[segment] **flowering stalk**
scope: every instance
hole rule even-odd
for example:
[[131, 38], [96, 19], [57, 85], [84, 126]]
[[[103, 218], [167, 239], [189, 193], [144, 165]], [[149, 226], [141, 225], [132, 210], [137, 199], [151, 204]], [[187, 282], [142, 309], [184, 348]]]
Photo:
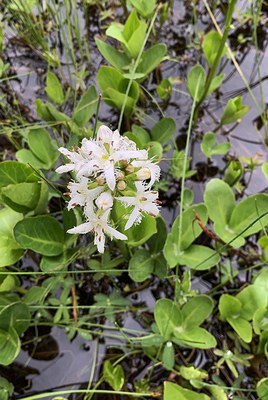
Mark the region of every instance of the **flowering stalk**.
[[103, 253], [105, 245], [105, 234], [120, 240], [127, 240], [127, 236], [114, 228], [115, 224], [111, 217], [111, 212], [116, 201], [120, 202], [127, 207], [132, 207], [125, 227], [125, 231], [141, 221], [145, 213], [155, 216], [159, 213], [158, 191], [151, 191], [152, 185], [160, 178], [160, 168], [154, 161], [148, 158], [148, 150], [138, 150], [135, 143], [126, 137], [122, 137], [118, 131], [112, 131], [104, 125], [99, 128], [96, 139], [82, 139], [82, 146], [70, 151], [62, 147], [58, 150], [70, 161], [68, 163], [55, 169], [57, 173], [73, 172], [75, 176], [75, 181], [69, 182], [68, 186], [70, 199], [67, 206], [69, 210], [77, 206], [83, 207], [86, 222], [67, 231], [72, 234], [94, 232], [94, 242], [99, 252]]

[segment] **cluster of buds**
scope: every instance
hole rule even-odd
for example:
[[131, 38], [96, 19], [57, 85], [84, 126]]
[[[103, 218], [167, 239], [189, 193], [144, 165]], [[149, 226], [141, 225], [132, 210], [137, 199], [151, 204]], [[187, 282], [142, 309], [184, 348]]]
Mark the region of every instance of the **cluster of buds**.
[[138, 150], [135, 143], [126, 137], [122, 137], [118, 131], [112, 131], [104, 125], [99, 128], [96, 139], [83, 139], [81, 146], [72, 151], [62, 147], [58, 150], [70, 161], [56, 170], [57, 174], [72, 171], [75, 180], [68, 184], [69, 191], [67, 194], [70, 198], [68, 205], [69, 210], [77, 206], [83, 207], [86, 222], [67, 231], [72, 234], [84, 234], [90, 232], [94, 232], [94, 242], [100, 253], [104, 253], [105, 239], [105, 234], [120, 240], [127, 240], [127, 236], [116, 229], [116, 221], [112, 221], [111, 212], [116, 201], [120, 202], [129, 209], [128, 220], [125, 226], [125, 231], [140, 222], [144, 213], [156, 216], [159, 212], [158, 192], [150, 190], [155, 181], [159, 180], [160, 168], [154, 161], [148, 158], [148, 150]]

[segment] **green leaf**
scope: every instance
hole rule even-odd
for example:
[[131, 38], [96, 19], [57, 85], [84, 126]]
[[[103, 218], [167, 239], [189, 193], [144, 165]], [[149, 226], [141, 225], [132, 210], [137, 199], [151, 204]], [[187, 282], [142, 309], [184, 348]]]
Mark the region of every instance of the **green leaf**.
[[123, 387], [125, 380], [124, 372], [122, 366], [120, 365], [113, 366], [109, 360], [104, 361], [103, 371], [103, 375], [104, 379], [115, 391], [119, 391]]
[[52, 217], [47, 215], [42, 215], [44, 216], [30, 217], [26, 218], [22, 221], [18, 222], [14, 229], [14, 233], [16, 241], [20, 244], [22, 248], [26, 249], [30, 249], [37, 252], [47, 256], [54, 256], [58, 255], [62, 253], [64, 248], [64, 233], [59, 223], [56, 219]]
[[176, 123], [174, 119], [170, 117], [165, 117], [155, 124], [151, 130], [151, 134], [152, 140], [160, 142], [161, 144], [165, 144], [166, 142], [174, 137], [176, 130]]
[[15, 329], [11, 327], [6, 331], [0, 328], [0, 364], [6, 366], [10, 364], [15, 360], [18, 355], [20, 351], [20, 340], [18, 335]]
[[137, 80], [145, 77], [145, 74], [143, 73], [139, 73], [135, 72], [137, 73], [129, 72], [131, 73], [125, 73], [124, 72], [123, 77], [128, 79], [131, 80]]
[[[246, 237], [258, 232], [264, 228], [268, 223], [268, 195], [264, 194], [257, 194], [253, 195], [242, 201], [236, 206], [232, 213], [229, 224], [230, 229], [244, 237]], [[261, 218], [259, 217], [264, 216]]]
[[[212, 67], [213, 65], [222, 41], [222, 37], [218, 32], [214, 31], [210, 31], [209, 33], [205, 35], [203, 42], [203, 48], [204, 54], [208, 63], [209, 67]], [[226, 52], [226, 48], [224, 47], [221, 57], [223, 57]]]
[[241, 302], [242, 306], [240, 314], [241, 317], [246, 319], [247, 320], [252, 320], [255, 313], [257, 309], [262, 307], [266, 307], [268, 303], [268, 294], [265, 288], [261, 287], [259, 287], [256, 285], [250, 285], [241, 291], [236, 297], [240, 302]]
[[161, 279], [163, 279], [167, 277], [168, 269], [168, 267], [165, 259], [162, 253], [155, 257], [154, 258], [154, 268], [153, 273]]
[[243, 167], [240, 161], [232, 160], [229, 164], [225, 171], [224, 178], [224, 180], [228, 185], [233, 186], [239, 181], [243, 174]]
[[175, 360], [175, 354], [174, 347], [171, 341], [167, 341], [169, 342], [166, 342], [163, 350], [162, 357], [163, 367], [167, 369], [168, 370], [172, 370], [174, 366]]
[[214, 229], [217, 235], [223, 240], [227, 243], [231, 241], [232, 246], [237, 247], [241, 246], [244, 242], [243, 238], [239, 238], [232, 240], [237, 236], [236, 231], [232, 229], [229, 225], [229, 221], [231, 217], [232, 213], [235, 208], [235, 198], [234, 194], [232, 190], [228, 184], [219, 179], [213, 179], [207, 184], [206, 189], [204, 195], [204, 200], [208, 210], [209, 217], [214, 223]]
[[176, 340], [173, 339], [174, 342], [180, 345], [184, 345], [184, 346], [196, 348], [207, 349], [215, 347], [217, 344], [216, 340], [213, 335], [204, 329], [200, 327], [196, 326], [187, 327], [183, 328], [183, 327], [179, 326], [175, 327], [173, 333], [176, 339]]
[[20, 302], [13, 303], [8, 303], [4, 307], [1, 303], [0, 318], [0, 323], [1, 329], [7, 330], [11, 327], [15, 329], [19, 335], [20, 335], [27, 330], [30, 324], [30, 317], [31, 319], [30, 313], [28, 307], [24, 304]]
[[[125, 94], [129, 81], [118, 71], [111, 67], [102, 66], [99, 70], [97, 75], [97, 79], [100, 87], [103, 92], [103, 97], [107, 104], [117, 108], [121, 109], [124, 103], [125, 99]], [[134, 81], [133, 81], [127, 98], [125, 112], [126, 110], [126, 114], [130, 114], [132, 112], [135, 105], [139, 97], [139, 85]]]
[[237, 98], [229, 99], [229, 100], [223, 112], [221, 119], [221, 125], [233, 123], [241, 119], [245, 114], [249, 112], [250, 108], [246, 105], [242, 105], [242, 97], [240, 96], [235, 97]]
[[56, 109], [55, 106], [50, 103], [44, 103], [39, 99], [38, 98], [35, 102], [35, 106], [37, 114], [39, 117], [48, 122], [55, 122], [55, 121], [63, 124], [67, 123], [71, 124], [72, 122], [71, 118]]
[[256, 334], [260, 335], [262, 331], [267, 331], [268, 333], [268, 308], [266, 307], [261, 307], [263, 308], [258, 308], [255, 312], [253, 318], [253, 327]]
[[80, 127], [85, 127], [88, 122], [91, 118], [97, 109], [98, 97], [97, 91], [94, 85], [91, 85], [81, 98], [74, 110], [73, 117], [74, 122]]
[[[201, 234], [202, 230], [195, 218], [195, 213], [198, 215], [204, 225], [206, 225], [208, 217], [207, 214], [207, 210], [204, 204], [197, 204], [190, 207], [177, 217], [173, 223], [171, 231], [168, 235], [165, 243], [164, 250], [164, 255], [170, 267], [173, 268], [179, 261], [181, 256], [181, 252], [187, 249], [196, 238]], [[179, 236], [180, 218], [182, 218], [182, 226], [181, 237], [180, 250], [178, 240]]]
[[35, 209], [38, 203], [40, 196], [41, 188], [41, 184], [36, 182], [30, 183], [22, 182], [24, 183], [12, 184], [2, 188], [1, 192], [2, 198], [6, 205], [7, 205], [15, 211], [21, 213], [26, 213], [30, 211]]
[[242, 304], [240, 300], [228, 294], [225, 294], [221, 296], [219, 303], [219, 309], [221, 318], [229, 323], [240, 337], [246, 342], [249, 343], [252, 337], [252, 329], [250, 323], [241, 317], [242, 313]]
[[97, 38], [95, 39], [98, 49], [104, 58], [114, 67], [119, 70], [125, 70], [127, 66], [131, 64], [131, 59], [123, 52], [119, 51], [113, 47], [109, 45], [103, 41]]
[[0, 293], [6, 292], [10, 292], [16, 288], [19, 288], [20, 286], [20, 281], [17, 276], [9, 274], [6, 275], [2, 274], [0, 276]]
[[[2, 377], [0, 377], [0, 400], [7, 400], [11, 398], [14, 391], [14, 387], [12, 383], [9, 382], [9, 381]], [[1, 47], [0, 45], [0, 49], [1, 51]]]
[[[148, 144], [149, 149], [148, 152], [148, 158], [151, 159], [153, 158], [154, 160], [160, 162], [160, 161], [162, 158], [163, 152], [163, 148], [161, 144], [157, 141], [152, 141], [148, 142]], [[142, 147], [144, 148], [148, 147], [146, 146]]]
[[220, 299], [219, 303], [219, 307], [220, 315], [223, 320], [225, 320], [230, 317], [238, 318], [240, 315], [240, 313], [242, 305], [240, 301], [236, 298], [228, 294], [223, 294]]
[[160, 333], [167, 341], [172, 338], [174, 327], [182, 325], [183, 319], [182, 313], [178, 306], [170, 299], [161, 299], [156, 302], [154, 312], [155, 320]]
[[35, 168], [38, 169], [49, 169], [46, 164], [45, 164], [34, 155], [31, 150], [25, 149], [21, 149], [16, 152], [16, 157], [18, 161], [25, 164], [29, 164]]
[[221, 143], [217, 145], [216, 142], [216, 134], [213, 132], [207, 132], [203, 137], [201, 144], [201, 148], [202, 152], [207, 156], [205, 157], [211, 158], [212, 155], [226, 154], [230, 150], [231, 146], [229, 142], [227, 142]]
[[146, 18], [150, 17], [152, 13], [153, 13], [156, 6], [156, 0], [130, 0], [131, 3], [141, 15], [145, 18]]
[[64, 100], [64, 96], [62, 88], [59, 80], [55, 74], [51, 72], [47, 72], [46, 83], [46, 92], [52, 101], [61, 106], [63, 104]]
[[5, 208], [0, 211], [0, 251], [1, 255], [0, 260], [0, 267], [3, 267], [11, 265], [17, 262], [22, 256], [24, 252], [15, 240], [13, 234], [13, 229], [16, 224], [23, 218], [22, 214], [17, 213], [9, 208]]
[[214, 305], [213, 301], [209, 296], [203, 295], [198, 295], [187, 301], [182, 310], [182, 314], [184, 319], [184, 325], [188, 326], [195, 325], [199, 325], [202, 323], [209, 317], [213, 310]]
[[208, 92], [209, 95], [211, 93], [220, 87], [224, 79], [225, 75], [225, 73], [224, 75], [223, 73], [219, 75], [214, 77], [211, 82]]
[[268, 378], [262, 378], [257, 384], [257, 394], [259, 398], [259, 400], [268, 400]]
[[[217, 224], [224, 226], [228, 224], [231, 214], [235, 207], [235, 197], [233, 192], [229, 185], [219, 179], [213, 179], [207, 184], [204, 196], [205, 203], [208, 211], [209, 217]], [[222, 202], [224, 198], [224, 203]]]
[[46, 288], [38, 286], [34, 286], [30, 288], [26, 293], [23, 300], [26, 305], [37, 305], [42, 303], [49, 292]]
[[131, 128], [132, 130], [132, 132], [144, 146], [147, 146], [147, 143], [150, 142], [151, 139], [149, 134], [146, 130], [141, 127], [137, 125], [133, 124]]
[[208, 373], [198, 368], [194, 368], [193, 366], [188, 367], [184, 366], [180, 366], [179, 370], [180, 374], [184, 379], [189, 380], [197, 379], [199, 381], [203, 379], [207, 379], [208, 377]]
[[166, 224], [164, 220], [161, 216], [156, 217], [157, 233], [150, 238], [147, 243], [149, 247], [152, 254], [156, 254], [160, 252], [163, 249], [165, 241], [167, 237], [167, 228]]
[[183, 400], [210, 400], [208, 396], [204, 394], [198, 392], [198, 393], [188, 389], [186, 389], [180, 386], [167, 381], [165, 382], [164, 383], [164, 400], [176, 400], [174, 399]]
[[129, 263], [129, 267], [128, 272], [130, 277], [136, 282], [142, 282], [148, 278], [150, 276], [154, 269], [154, 264], [149, 251], [145, 250], [137, 250], [132, 257]]
[[268, 162], [264, 162], [261, 167], [263, 173], [267, 181], [268, 181]]
[[200, 101], [203, 95], [205, 87], [206, 78], [206, 74], [204, 68], [200, 65], [195, 65], [197, 66], [192, 67], [188, 74], [187, 79], [187, 84], [188, 90], [192, 98], [194, 99], [198, 102]]
[[117, 40], [125, 45], [127, 45], [127, 39], [124, 37], [123, 32], [123, 28], [124, 28], [122, 24], [117, 22], [115, 22], [111, 24], [106, 31], [106, 35], [113, 38]]
[[27, 182], [35, 182], [39, 180], [39, 179], [35, 174], [31, 167], [22, 163], [15, 161], [4, 161], [0, 163], [0, 188], [2, 188], [8, 185], [13, 184]]
[[128, 238], [127, 242], [128, 246], [135, 247], [139, 246], [147, 241], [152, 235], [156, 233], [156, 218], [151, 216], [147, 214], [143, 217], [141, 223], [138, 225], [134, 225], [129, 229], [125, 231], [124, 229], [130, 212], [131, 212], [131, 207], [125, 208], [122, 204], [118, 201], [114, 203], [113, 210], [113, 220], [118, 221], [118, 225], [119, 231], [124, 233]]
[[136, 59], [143, 45], [145, 38], [147, 28], [147, 24], [143, 20], [139, 20], [137, 15], [136, 10], [133, 9], [128, 18], [125, 25], [122, 33], [125, 39], [125, 43], [126, 49], [129, 54], [132, 58]]
[[147, 75], [152, 71], [160, 64], [164, 57], [167, 51], [167, 48], [165, 44], [161, 43], [154, 45], [149, 48], [142, 53], [142, 57], [136, 71], [138, 73], [142, 73], [145, 75]]
[[220, 259], [220, 255], [214, 250], [208, 247], [199, 245], [191, 245], [190, 247], [180, 253], [178, 260], [178, 265], [185, 265], [192, 269], [200, 271], [209, 269], [219, 263]]
[[57, 256], [43, 256], [40, 265], [40, 269], [45, 273], [50, 273], [54, 271], [67, 270], [68, 265], [72, 262], [75, 251], [74, 249], [68, 249], [68, 250]]
[[172, 83], [170, 78], [164, 78], [157, 87], [156, 90], [159, 97], [164, 100], [168, 100], [170, 97], [172, 93]]
[[250, 323], [246, 320], [242, 318], [238, 318], [230, 317], [226, 319], [228, 320], [227, 321], [241, 338], [243, 340], [247, 343], [250, 343], [252, 339], [252, 329]]
[[48, 132], [43, 128], [38, 128], [29, 130], [28, 138], [28, 142], [29, 146], [35, 157], [36, 157], [49, 169], [52, 167], [58, 157], [58, 154], [52, 144], [52, 140]]

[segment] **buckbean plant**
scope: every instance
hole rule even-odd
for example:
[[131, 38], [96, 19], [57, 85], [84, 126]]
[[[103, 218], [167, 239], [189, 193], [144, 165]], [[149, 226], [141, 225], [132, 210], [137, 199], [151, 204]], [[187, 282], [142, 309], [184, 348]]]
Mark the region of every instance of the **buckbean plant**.
[[[252, 190], [251, 179], [267, 180], [268, 170], [264, 155], [267, 150], [267, 115], [262, 80], [260, 30], [267, 30], [267, 5], [263, 0], [251, 2], [243, 8], [234, 0], [222, 3], [216, 1], [186, 2], [146, 0], [104, 1], [4, 0], [0, 7], [0, 147], [0, 399], [33, 399], [149, 398], [205, 400], [250, 399], [268, 400], [267, 360], [268, 356], [268, 237], [268, 196], [265, 190]], [[44, 359], [50, 350], [47, 340], [54, 344], [51, 360], [59, 354], [52, 334], [57, 327], [75, 345], [77, 337], [96, 348], [88, 360], [88, 382], [52, 388], [49, 383], [43, 392], [20, 387], [10, 371], [23, 363], [23, 351], [28, 353], [29, 359]], [[233, 141], [242, 120], [253, 112], [259, 116], [250, 128], [261, 146], [262, 153], [239, 155]], [[181, 56], [177, 50], [177, 35], [173, 48], [168, 38], [179, 5], [183, 3], [188, 11], [183, 22], [193, 27]], [[261, 95], [257, 99], [252, 82], [248, 82], [239, 59], [238, 48], [255, 52], [255, 63]], [[245, 86], [248, 96], [242, 99], [243, 90], [227, 98], [222, 96], [230, 67]], [[35, 74], [41, 85], [28, 101], [18, 90], [18, 82], [26, 89], [25, 75]], [[22, 50], [39, 61], [39, 69], [28, 72], [27, 67], [17, 63]], [[170, 111], [176, 102], [178, 92], [182, 98], [183, 127]], [[206, 173], [194, 161], [197, 148]], [[222, 107], [214, 114], [213, 105], [218, 98]], [[103, 358], [98, 351], [100, 342], [106, 344]], [[98, 35], [93, 39], [91, 27], [98, 28]], [[244, 25], [250, 29], [250, 38], [245, 36]], [[110, 350], [107, 339], [114, 341]], [[45, 355], [39, 349], [45, 346]]]

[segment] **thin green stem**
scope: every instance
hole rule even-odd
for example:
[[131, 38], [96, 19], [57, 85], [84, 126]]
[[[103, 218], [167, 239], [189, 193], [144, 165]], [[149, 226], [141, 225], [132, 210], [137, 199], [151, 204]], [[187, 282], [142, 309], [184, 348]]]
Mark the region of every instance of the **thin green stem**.
[[[196, 99], [200, 84], [200, 78], [197, 83], [196, 88], [194, 99], [192, 106], [189, 123], [188, 127], [186, 144], [183, 164], [183, 168], [181, 185], [181, 189], [180, 212], [179, 226], [178, 239], [178, 253], [180, 253], [181, 249], [182, 227], [183, 220], [182, 216], [184, 200], [184, 192], [186, 176], [187, 168], [188, 157], [190, 141], [191, 131], [192, 131], [194, 115], [196, 103]], [[179, 271], [179, 267], [177, 264], [176, 269], [175, 294], [175, 302], [178, 303], [179, 297], [179, 283], [178, 279]]]
[[89, 393], [107, 395], [109, 394], [114, 395], [116, 394], [124, 396], [135, 397], [160, 397], [162, 393], [156, 392], [152, 392], [142, 393], [144, 392], [136, 393], [124, 391], [104, 390], [78, 390], [74, 389], [72, 390], [66, 390], [54, 392], [47, 392], [39, 394], [26, 397], [23, 398], [23, 400], [33, 400], [42, 399], [53, 396], [60, 396], [74, 394], [91, 394]]

